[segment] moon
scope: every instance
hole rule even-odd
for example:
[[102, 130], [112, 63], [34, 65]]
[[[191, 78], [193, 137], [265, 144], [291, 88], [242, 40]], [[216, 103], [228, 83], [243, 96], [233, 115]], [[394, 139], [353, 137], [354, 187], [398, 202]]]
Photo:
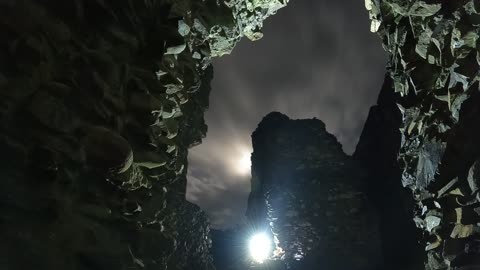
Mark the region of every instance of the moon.
[[238, 174], [243, 175], [247, 175], [250, 173], [251, 169], [251, 153], [247, 151], [242, 151], [238, 158], [235, 167], [236, 165], [236, 170]]

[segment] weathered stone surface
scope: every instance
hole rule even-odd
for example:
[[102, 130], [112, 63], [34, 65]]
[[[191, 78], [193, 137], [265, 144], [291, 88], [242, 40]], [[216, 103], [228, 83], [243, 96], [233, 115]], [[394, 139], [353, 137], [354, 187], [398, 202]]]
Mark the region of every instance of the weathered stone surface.
[[[469, 210], [480, 204], [477, 186], [476, 162], [480, 156], [480, 148], [478, 142], [480, 131], [478, 123], [480, 119], [479, 68], [479, 42], [480, 6], [477, 0], [449, 1], [433, 1], [367, 0], [366, 5], [372, 19], [372, 30], [381, 36], [384, 46], [391, 56], [388, 65], [388, 74], [393, 81], [392, 91], [398, 92], [399, 96], [396, 100], [402, 115], [400, 128], [401, 140], [399, 155], [403, 184], [412, 190], [416, 205], [414, 220], [418, 227], [424, 230], [425, 237], [423, 241], [427, 254], [425, 261], [425, 269], [475, 269], [479, 267], [478, 258], [479, 254], [476, 248], [480, 240], [478, 232], [478, 212]], [[468, 220], [463, 218], [463, 213], [470, 212]]]
[[264, 118], [252, 136], [254, 152], [252, 156], [252, 191], [250, 195], [247, 215], [254, 228], [271, 230], [276, 242], [274, 261], [282, 261], [288, 269], [375, 269], [383, 265], [377, 213], [372, 203], [367, 197], [366, 174], [352, 158], [343, 153], [341, 146], [333, 135], [326, 132], [324, 124], [319, 119], [291, 120], [286, 116], [279, 113], [271, 113]]
[[400, 146], [400, 133], [399, 129], [402, 119], [396, 103], [397, 94], [391, 91], [393, 82], [387, 74], [376, 105], [371, 108], [353, 157], [367, 172], [367, 196], [374, 204], [379, 213], [380, 229], [382, 241], [382, 250], [386, 269], [395, 270], [418, 270], [423, 269], [423, 247], [418, 243], [421, 237], [420, 233], [412, 219], [413, 208], [414, 202], [409, 191], [403, 188], [400, 168], [397, 159]]
[[132, 164], [133, 160], [133, 153], [131, 147], [125, 139], [111, 131], [104, 128], [95, 127], [88, 129], [87, 134], [83, 140], [84, 149], [86, 158], [86, 164], [99, 172], [111, 174], [119, 174], [128, 170]]
[[0, 148], [2, 152], [0, 176], [0, 269], [12, 270], [39, 269], [85, 270], [90, 269], [196, 269], [214, 269], [208, 250], [210, 245], [208, 220], [202, 211], [185, 200], [188, 147], [200, 143], [206, 132], [203, 114], [208, 105], [209, 85], [212, 78], [211, 57], [229, 53], [242, 36], [256, 36], [263, 19], [287, 3], [273, 1], [224, 1], [158, 0], [143, 1], [115, 0], [88, 0], [66, 1], [22, 0], [18, 1], [0, 0]]

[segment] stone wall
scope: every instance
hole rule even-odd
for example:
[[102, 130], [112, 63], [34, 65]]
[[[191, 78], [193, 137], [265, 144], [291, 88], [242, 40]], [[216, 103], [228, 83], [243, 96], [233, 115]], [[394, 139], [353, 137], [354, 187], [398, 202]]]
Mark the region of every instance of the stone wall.
[[480, 134], [479, 122], [480, 118], [479, 107], [479, 66], [480, 62], [479, 45], [480, 3], [475, 0], [450, 1], [367, 0], [366, 7], [370, 12], [372, 23], [371, 31], [378, 33], [382, 39], [384, 47], [390, 54], [390, 60], [388, 64], [388, 76], [394, 81], [390, 90], [400, 94], [396, 101], [401, 114], [399, 162], [402, 174], [402, 184], [411, 190], [416, 204], [414, 219], [417, 226], [423, 230], [423, 245], [426, 252], [425, 261], [425, 268], [429, 270], [440, 269], [480, 269], [480, 205], [478, 164], [480, 156], [480, 148], [477, 142]]
[[0, 0], [0, 148], [2, 153], [0, 175], [0, 268], [5, 270], [44, 269], [80, 270], [105, 269], [213, 269], [209, 248], [210, 244], [208, 219], [200, 209], [185, 200], [188, 147], [200, 143], [207, 129], [202, 116], [207, 107], [212, 76], [211, 57], [229, 53], [242, 36], [259, 37], [262, 20], [287, 3], [276, 1], [229, 1], [150, 0], [142, 1], [118, 0]]
[[254, 151], [252, 155], [252, 190], [249, 200], [247, 215], [257, 229], [271, 231], [276, 243], [275, 255], [273, 260], [282, 261], [288, 269], [321, 269], [342, 270], [346, 269], [365, 270], [378, 269], [383, 263], [379, 231], [378, 216], [373, 204], [367, 199], [366, 172], [353, 159], [345, 154], [334, 136], [327, 132], [323, 123], [317, 119], [293, 120], [279, 113], [271, 113], [264, 118], [252, 136]]
[[380, 230], [382, 241], [382, 248], [385, 264], [389, 270], [418, 270], [423, 269], [423, 246], [418, 243], [421, 238], [420, 230], [416, 228], [412, 218], [414, 203], [409, 191], [402, 186], [401, 179], [401, 171], [397, 159], [400, 146], [400, 136], [401, 114], [395, 102], [397, 96], [392, 90], [392, 80], [387, 75], [376, 105], [371, 107], [353, 157], [367, 172], [367, 194], [377, 209], [380, 219]]

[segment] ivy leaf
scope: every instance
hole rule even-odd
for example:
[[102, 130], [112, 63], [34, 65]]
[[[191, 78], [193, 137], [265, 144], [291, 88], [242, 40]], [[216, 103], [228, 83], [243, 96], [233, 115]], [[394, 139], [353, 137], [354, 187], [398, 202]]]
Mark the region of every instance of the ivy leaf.
[[441, 4], [427, 4], [426, 2], [422, 1], [417, 1], [410, 7], [409, 11], [409, 15], [412, 16], [417, 16], [426, 17], [431, 16], [437, 13], [442, 8]]
[[459, 83], [461, 83], [463, 87], [463, 89], [465, 92], [468, 87], [469, 82], [468, 81], [469, 78], [466, 76], [461, 74], [454, 71], [459, 65], [455, 63], [452, 66], [450, 69], [450, 78], [449, 89], [453, 88], [454, 87]]

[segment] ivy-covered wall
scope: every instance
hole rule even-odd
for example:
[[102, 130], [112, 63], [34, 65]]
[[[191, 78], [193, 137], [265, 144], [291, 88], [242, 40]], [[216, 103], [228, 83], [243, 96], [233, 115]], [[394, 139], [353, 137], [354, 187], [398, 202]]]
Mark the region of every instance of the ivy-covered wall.
[[287, 3], [276, 1], [238, 1], [100, 0], [54, 1], [48, 0], [1, 0], [0, 5], [0, 146], [2, 154], [0, 166], [0, 268], [8, 270], [41, 269], [83, 270], [90, 269], [213, 269], [209, 248], [210, 244], [208, 219], [200, 209], [185, 200], [188, 148], [201, 142], [207, 131], [202, 115], [207, 108], [212, 76], [211, 57], [229, 53], [242, 36], [259, 37], [262, 20]]

